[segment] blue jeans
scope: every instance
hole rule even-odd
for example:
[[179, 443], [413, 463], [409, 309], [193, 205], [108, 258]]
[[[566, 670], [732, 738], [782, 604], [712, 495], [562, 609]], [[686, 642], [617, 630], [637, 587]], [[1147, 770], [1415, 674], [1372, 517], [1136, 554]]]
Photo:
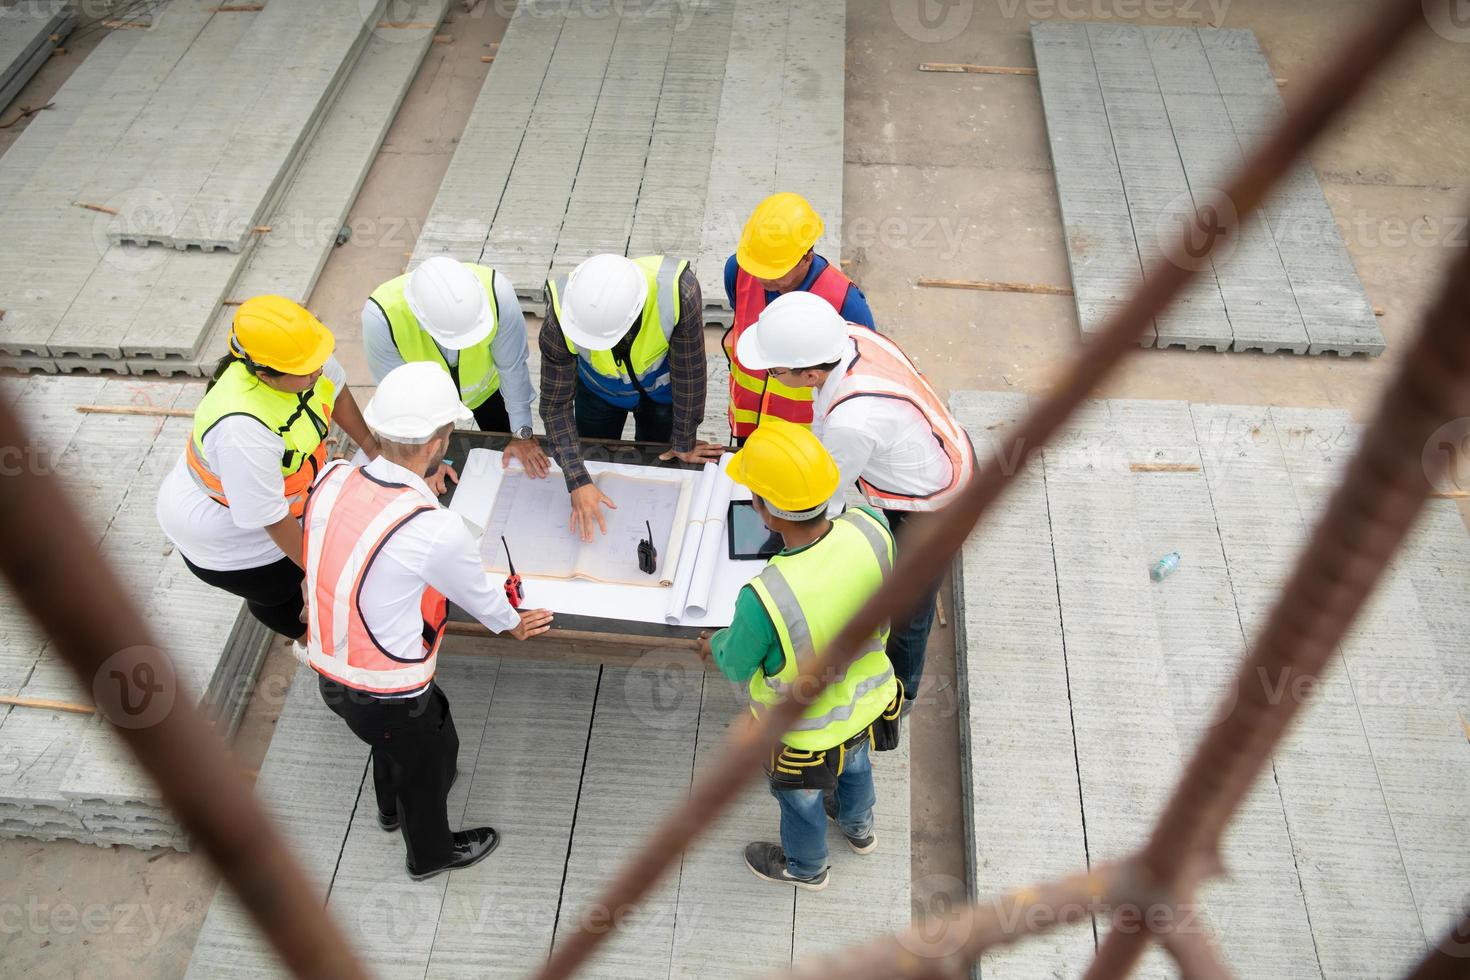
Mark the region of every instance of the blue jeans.
[[[896, 676], [902, 682], [906, 700], [917, 699], [924, 669], [927, 644], [936, 612], [936, 600], [942, 584], [942, 574], [927, 591], [918, 608], [906, 619], [895, 618], [892, 623], [886, 650]], [[895, 536], [906, 518], [907, 512], [885, 510], [884, 513]]]
[[576, 382], [574, 405], [577, 433], [586, 438], [621, 439], [629, 412], [635, 416], [635, 441], [665, 444], [671, 443], [673, 428], [673, 405], [653, 401], [645, 396], [640, 396], [638, 405], [631, 410], [618, 407], [598, 395], [578, 377]]
[[[823, 790], [773, 790], [781, 810], [781, 844], [787, 859], [787, 869], [794, 877], [814, 878], [826, 867], [827, 849], [827, 819], [823, 805]], [[873, 831], [873, 810], [876, 800], [869, 753], [869, 742], [865, 740], [848, 754], [836, 790], [839, 826], [848, 837], [859, 839], [868, 837]]]

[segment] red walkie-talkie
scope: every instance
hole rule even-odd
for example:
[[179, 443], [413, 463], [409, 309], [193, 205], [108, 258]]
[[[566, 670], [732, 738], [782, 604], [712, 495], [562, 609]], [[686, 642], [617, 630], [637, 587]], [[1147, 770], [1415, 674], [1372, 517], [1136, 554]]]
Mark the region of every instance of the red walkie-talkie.
[[512, 608], [519, 609], [524, 597], [521, 576], [517, 574], [504, 536], [502, 536], [502, 543], [506, 553], [510, 574], [505, 580], [504, 587], [507, 599]]

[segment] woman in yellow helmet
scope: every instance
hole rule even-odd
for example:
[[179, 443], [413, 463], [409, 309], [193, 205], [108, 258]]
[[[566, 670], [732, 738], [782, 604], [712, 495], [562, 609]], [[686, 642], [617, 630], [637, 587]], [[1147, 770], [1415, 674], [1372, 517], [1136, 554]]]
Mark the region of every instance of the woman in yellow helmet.
[[334, 337], [309, 311], [285, 297], [256, 296], [240, 306], [234, 318], [229, 347], [195, 412], [193, 431], [181, 459], [161, 485], [157, 506], [158, 521], [193, 573], [203, 581], [245, 599], [253, 615], [272, 630], [296, 640], [302, 636], [303, 533], [300, 521], [308, 491], [325, 461], [325, 439], [333, 419], [373, 458], [378, 449], [345, 382], [345, 372], [333, 356]]

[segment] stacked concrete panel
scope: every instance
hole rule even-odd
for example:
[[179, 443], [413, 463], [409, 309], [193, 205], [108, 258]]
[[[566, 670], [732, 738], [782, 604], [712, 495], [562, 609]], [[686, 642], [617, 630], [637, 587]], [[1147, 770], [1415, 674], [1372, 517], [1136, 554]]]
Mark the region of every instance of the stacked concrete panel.
[[[494, 825], [503, 835], [498, 852], [476, 867], [413, 883], [405, 873], [402, 840], [377, 828], [372, 783], [364, 777], [368, 752], [320, 701], [312, 673], [298, 670], [256, 788], [264, 803], [307, 861], [309, 873], [369, 969], [377, 975], [468, 978], [524, 972], [578, 925], [603, 921], [591, 901], [660, 815], [686, 797], [694, 776], [709, 771], [728, 729], [748, 711], [740, 688], [701, 670], [616, 668], [449, 656], [440, 663], [439, 680], [453, 705], [460, 742], [459, 777], [448, 799], [452, 826]], [[874, 757], [879, 849], [868, 856], [851, 855], [834, 827], [829, 834], [832, 886], [813, 895], [759, 881], [745, 868], [740, 854], [748, 841], [776, 839], [779, 812], [764, 785], [753, 781], [738, 802], [603, 945], [590, 969], [594, 976], [759, 976], [813, 950], [886, 933], [910, 921], [907, 740], [899, 750]], [[228, 978], [284, 975], [230, 894], [220, 893], [211, 907], [190, 963], [188, 977]]]
[[[976, 892], [982, 895], [1122, 855], [1139, 844], [1190, 751], [1205, 733], [1248, 640], [1258, 632], [1357, 440], [1357, 432], [1344, 413], [1115, 400], [1089, 403], [1027, 468], [964, 549], [957, 586], [969, 851]], [[1204, 889], [1198, 925], [1209, 930], [1235, 972], [1291, 976], [1389, 975], [1403, 971], [1451, 922], [1470, 882], [1470, 867], [1459, 844], [1470, 832], [1470, 749], [1461, 727], [1466, 671], [1450, 633], [1470, 619], [1470, 539], [1453, 502], [1437, 500], [1346, 641], [1328, 676], [1311, 688], [1308, 710], [1252, 791], [1227, 835], [1223, 858], [1229, 875]], [[980, 965], [985, 977], [1071, 975], [1093, 954], [1093, 933], [1083, 928], [987, 957]], [[1012, 459], [1008, 438], [1029, 406], [1025, 396], [956, 391], [950, 402], [984, 458]], [[1172, 549], [1184, 554], [1180, 569], [1158, 584], [1148, 580], [1147, 566]], [[1146, 975], [1169, 975], [1168, 962], [1158, 957], [1145, 966]]]
[[729, 321], [722, 271], [748, 213], [762, 198], [778, 190], [795, 190], [809, 197], [827, 221], [819, 248], [834, 261], [840, 251], [845, 2], [829, 0], [793, 5], [764, 0], [698, 0], [694, 3], [620, 8], [614, 17], [593, 19], [552, 0], [535, 0], [518, 5], [409, 265], [436, 254], [490, 265], [512, 280], [529, 313], [545, 312], [544, 282], [598, 252], [672, 255], [695, 262], [709, 323]]
[[[270, 634], [245, 612], [242, 603], [195, 580], [157, 526], [153, 512], [158, 484], [180, 457], [192, 423], [188, 418], [80, 413], [78, 404], [190, 408], [202, 394], [202, 386], [121, 380], [34, 378], [6, 385], [4, 396], [20, 410], [34, 438], [34, 453], [27, 465], [43, 466], [64, 476], [104, 556], [119, 570], [137, 605], [166, 643], [182, 690], [197, 698], [222, 738], [233, 735], [269, 644]], [[186, 849], [187, 841], [149, 780], [137, 769], [113, 731], [95, 716], [40, 705], [0, 705], [0, 835]], [[25, 699], [90, 706], [94, 686], [111, 683], [107, 676], [80, 685], [13, 601], [6, 602], [0, 626], [0, 691]]]
[[[341, 57], [323, 105], [304, 125], [283, 175], [272, 188], [267, 231], [252, 235], [243, 252], [204, 252], [108, 242], [108, 230], [115, 217], [151, 209], [158, 197], [134, 186], [100, 202], [82, 197], [89, 187], [116, 190], [115, 177], [80, 162], [105, 127], [115, 151], [127, 142], [144, 152], [146, 127], [132, 128], [155, 98], [179, 110], [171, 118], [190, 118], [190, 91], [223, 100], [230, 89], [208, 84], [205, 69], [218, 56], [243, 56], [256, 12], [219, 12], [181, 0], [165, 9], [150, 33], [122, 31], [106, 38], [57, 95], [58, 108], [39, 117], [0, 163], [0, 187], [13, 190], [0, 214], [0, 227], [16, 227], [18, 241], [9, 243], [18, 271], [0, 280], [0, 348], [10, 366], [31, 370], [206, 375], [224, 349], [222, 329], [240, 298], [270, 290], [304, 301], [336, 240], [338, 230], [427, 47], [448, 0], [420, 0], [408, 28], [387, 28], [364, 34], [360, 52]], [[79, 208], [77, 202], [97, 204], [119, 215]], [[259, 136], [261, 147], [281, 143], [268, 133]], [[164, 125], [171, 116], [152, 114], [152, 125]], [[264, 126], [265, 103], [254, 107]], [[241, 115], [240, 133], [251, 120]]]
[[[1167, 260], [1198, 270], [1196, 281], [1143, 339], [1143, 346], [1317, 354], [1381, 353], [1384, 340], [1315, 174], [1307, 163], [1297, 166], [1260, 212], [1242, 222], [1222, 191], [1245, 157], [1285, 112], [1270, 69], [1251, 31], [1052, 21], [1031, 25], [1079, 321], [1084, 338], [1097, 332], [1143, 276]], [[1224, 237], [1211, 256], [1202, 252], [1207, 240]], [[1191, 244], [1179, 245], [1187, 229]]]
[[10, 4], [0, 8], [0, 110], [4, 110], [35, 73], [49, 58], [76, 23], [76, 14], [63, 0], [50, 0], [50, 2], [29, 2]]

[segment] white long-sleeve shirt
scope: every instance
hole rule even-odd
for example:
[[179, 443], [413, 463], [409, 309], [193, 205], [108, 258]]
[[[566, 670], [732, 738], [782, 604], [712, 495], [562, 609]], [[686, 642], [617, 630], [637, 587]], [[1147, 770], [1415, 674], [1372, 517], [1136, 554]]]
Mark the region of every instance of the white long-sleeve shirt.
[[425, 583], [494, 632], [504, 632], [520, 624], [519, 614], [509, 605], [501, 582], [491, 577], [482, 566], [478, 545], [459, 516], [441, 506], [421, 476], [380, 456], [364, 466], [364, 472], [383, 482], [408, 485], [436, 509], [417, 515], [392, 534], [367, 571], [361, 590], [360, 606], [364, 621], [385, 651], [404, 660], [422, 657], [423, 621], [420, 602]]
[[840, 475], [839, 487], [828, 507], [829, 515], [842, 511], [847, 490], [860, 477], [880, 488], [903, 494], [925, 495], [940, 491], [950, 483], [952, 467], [924, 414], [911, 404], [894, 398], [858, 397], [831, 408], [836, 392], [857, 353], [851, 339], [838, 366], [814, 392], [814, 431], [837, 464]]
[[[491, 344], [491, 356], [500, 376], [500, 390], [506, 404], [512, 432], [532, 424], [532, 405], [536, 396], [528, 363], [528, 344], [525, 321], [513, 284], [502, 274], [495, 275], [495, 296], [499, 319], [496, 335]], [[378, 383], [391, 370], [406, 363], [393, 342], [390, 324], [377, 304], [369, 299], [362, 309], [362, 336], [370, 370]], [[444, 348], [436, 343], [447, 364], [454, 367], [458, 362], [459, 351]]]

